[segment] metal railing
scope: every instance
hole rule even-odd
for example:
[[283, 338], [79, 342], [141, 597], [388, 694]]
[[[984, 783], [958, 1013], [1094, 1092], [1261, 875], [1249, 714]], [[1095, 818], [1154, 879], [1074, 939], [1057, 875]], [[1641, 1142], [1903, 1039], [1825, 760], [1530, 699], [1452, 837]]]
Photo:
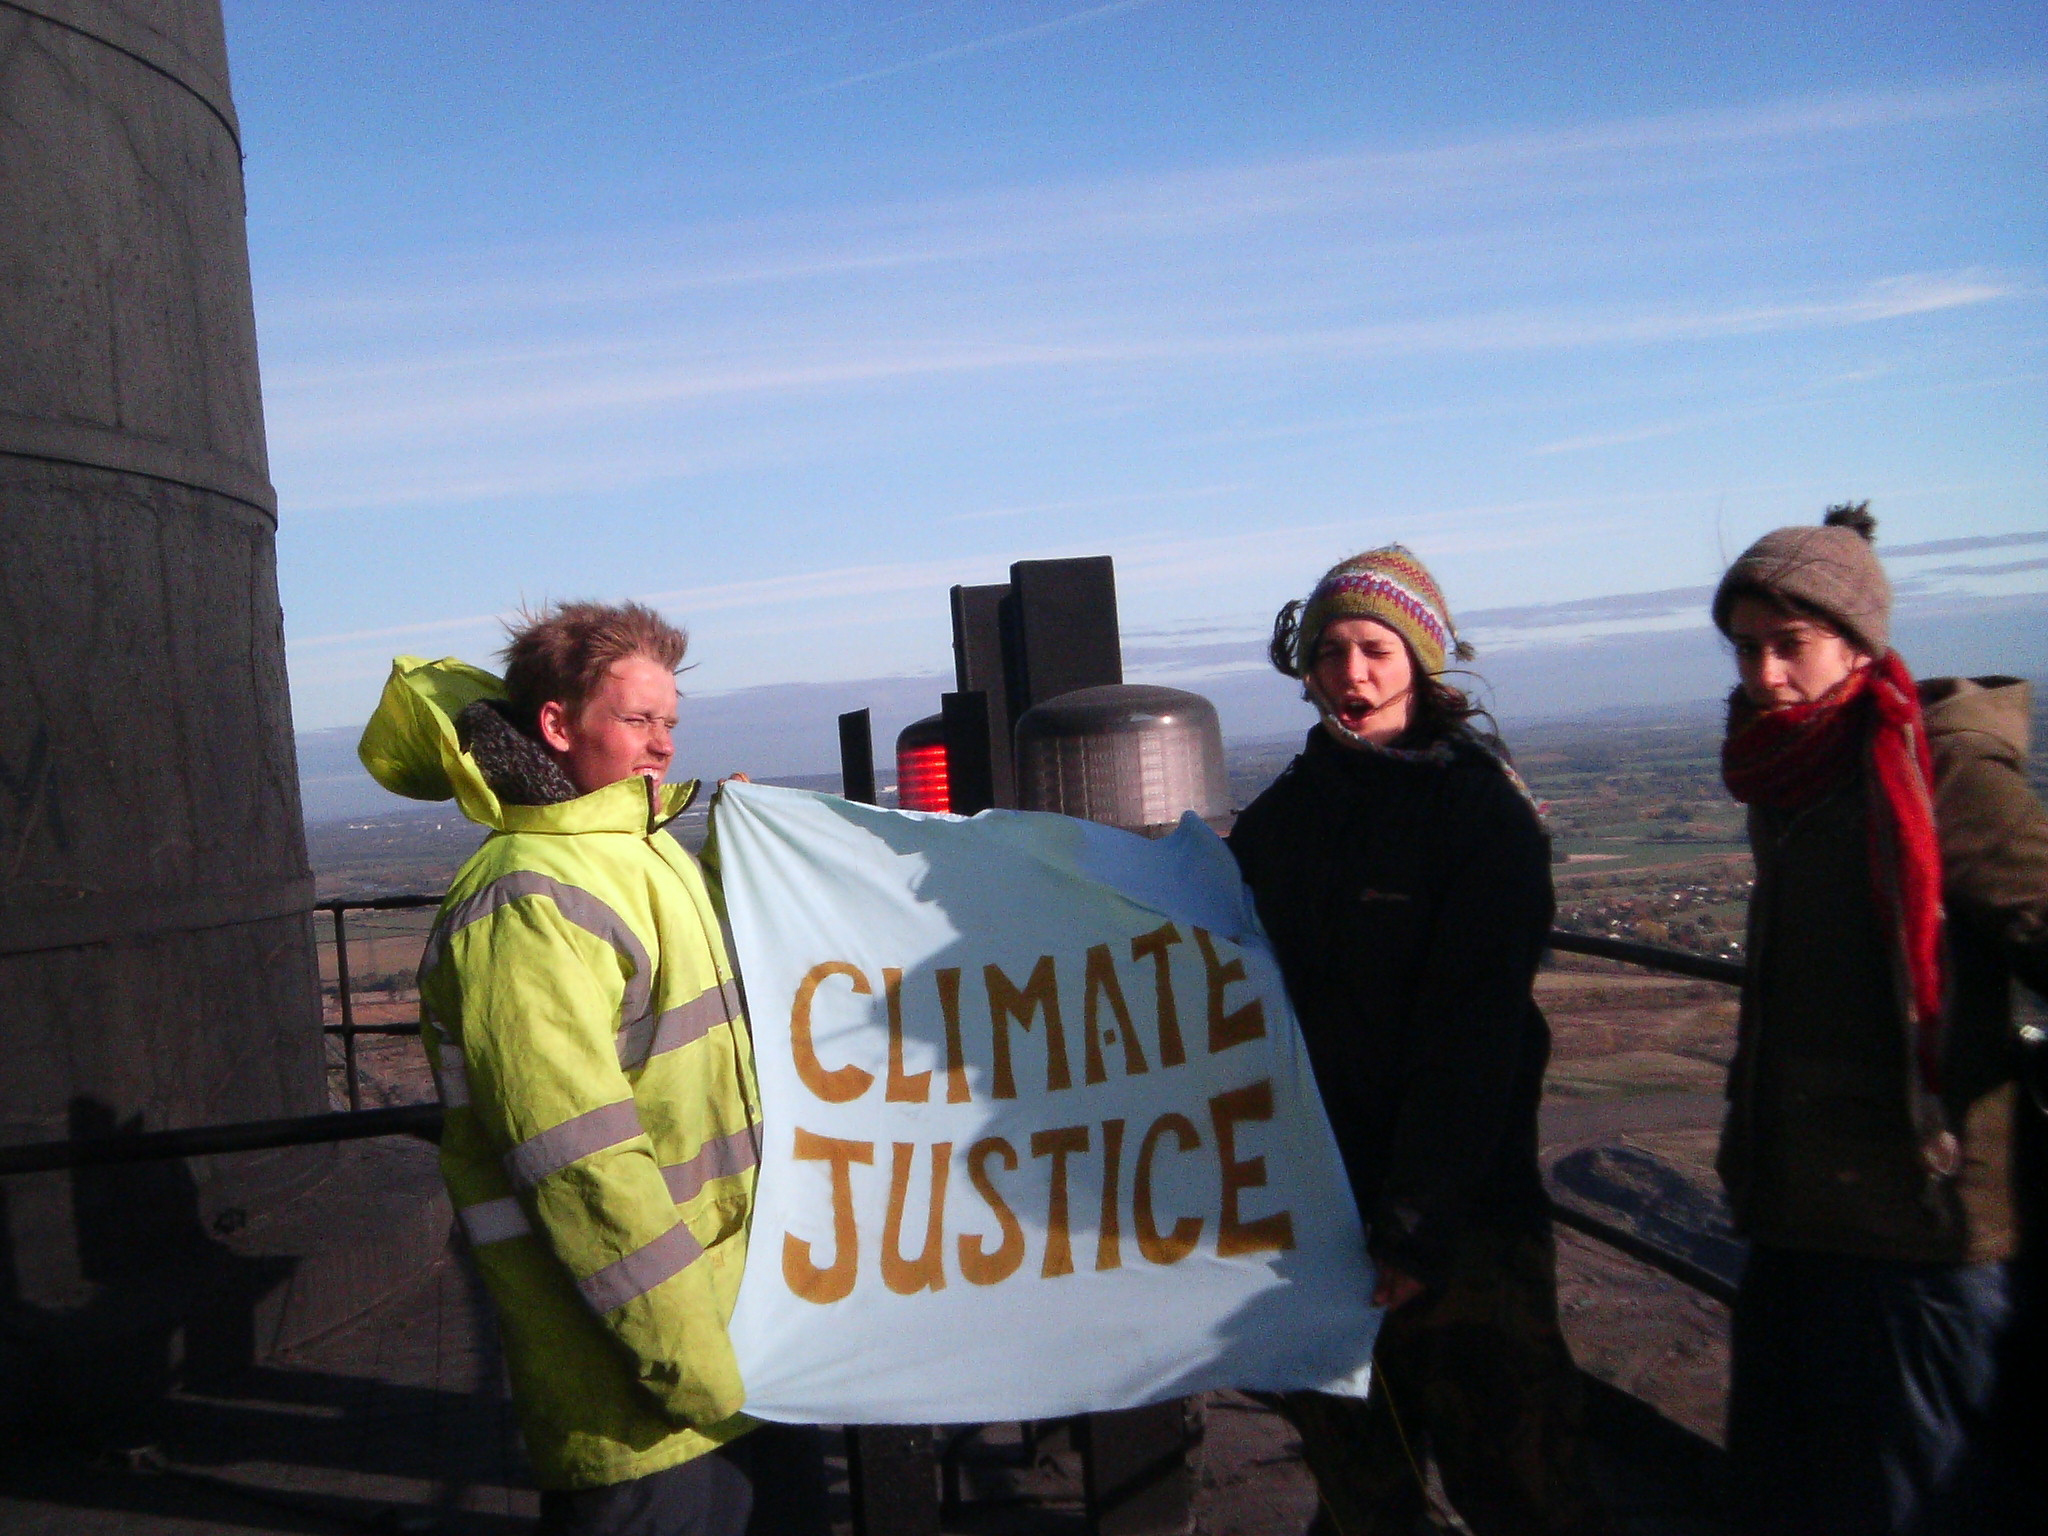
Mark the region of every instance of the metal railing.
[[[1661, 1272], [1725, 1305], [1734, 1301], [1735, 1285], [1731, 1279], [1632, 1231], [1552, 1199], [1552, 1221], [1590, 1237], [1623, 1254]], [[1553, 929], [1549, 937], [1551, 950], [1613, 960], [1640, 967], [1741, 988], [1745, 977], [1742, 963], [1599, 935], [1582, 934]]]
[[[0, 1148], [0, 1176], [402, 1135], [438, 1142], [444, 1120], [439, 1103], [361, 1109], [357, 1043], [358, 1037], [418, 1035], [419, 1018], [373, 1023], [357, 1022], [349, 950], [348, 914], [355, 912], [420, 910], [439, 906], [439, 896], [401, 895], [357, 901], [338, 899], [318, 903], [316, 910], [328, 915], [333, 929], [337, 1020], [322, 1023], [323, 1035], [339, 1037], [349, 1110], [289, 1119], [139, 1133]], [[1718, 1477], [1713, 1448], [1648, 1405], [1589, 1376], [1589, 1412], [1610, 1398], [1605, 1416], [1617, 1431], [1677, 1453], [1681, 1477], [1710, 1495]], [[1735, 1297], [1731, 1279], [1624, 1227], [1552, 1199], [1553, 1220], [1726, 1305]], [[1551, 949], [1739, 987], [1744, 979], [1739, 963], [1604, 936], [1551, 931]], [[957, 1473], [946, 1450], [931, 1443], [929, 1428], [872, 1426], [849, 1438], [849, 1463], [888, 1467], [905, 1457], [940, 1468], [950, 1501], [958, 1499]], [[895, 1510], [880, 1487], [855, 1510], [857, 1530], [872, 1532], [937, 1529], [937, 1495], [907, 1513]]]
[[420, 1020], [359, 1026], [354, 1019], [353, 992], [348, 954], [347, 912], [356, 911], [388, 911], [438, 908], [441, 896], [409, 894], [354, 901], [338, 899], [317, 903], [315, 910], [330, 915], [333, 927], [337, 977], [336, 982], [339, 1022], [323, 1025], [324, 1033], [341, 1037], [345, 1091], [351, 1112], [360, 1110], [360, 1092], [356, 1041], [363, 1035], [399, 1036], [420, 1034]]
[[1552, 1199], [1551, 1212], [1554, 1223], [1571, 1228], [1682, 1283], [1724, 1305], [1733, 1305], [1736, 1289], [1734, 1281], [1637, 1234]]
[[1591, 935], [1552, 929], [1548, 943], [1552, 950], [1614, 960], [1668, 973], [1740, 987], [1744, 982], [1745, 967], [1739, 962], [1599, 935]]
[[444, 1111], [438, 1103], [359, 1110], [218, 1126], [124, 1133], [110, 1136], [0, 1147], [0, 1176], [86, 1167], [232, 1153], [401, 1135], [439, 1141]]
[[[348, 1110], [300, 1118], [152, 1132], [0, 1148], [0, 1176], [75, 1167], [208, 1155], [396, 1135], [439, 1140], [443, 1112], [437, 1103], [362, 1110], [356, 1044], [358, 1037], [418, 1035], [419, 1019], [372, 1023], [356, 1022], [349, 956], [348, 913], [438, 908], [440, 896], [409, 894], [358, 900], [334, 899], [318, 903], [315, 910], [328, 915], [333, 927], [338, 1021], [323, 1024], [323, 1034], [340, 1038]], [[1553, 1200], [1553, 1219], [1724, 1304], [1733, 1298], [1733, 1284], [1726, 1277], [1612, 1222]], [[1552, 950], [1614, 961], [1681, 976], [1740, 987], [1744, 973], [1741, 963], [1611, 937], [1552, 930], [1549, 939]]]

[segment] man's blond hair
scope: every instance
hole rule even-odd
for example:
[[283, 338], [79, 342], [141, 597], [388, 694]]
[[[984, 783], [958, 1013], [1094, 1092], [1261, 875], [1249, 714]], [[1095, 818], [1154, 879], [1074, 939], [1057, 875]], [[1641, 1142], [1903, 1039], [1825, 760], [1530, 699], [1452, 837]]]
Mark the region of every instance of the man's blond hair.
[[644, 656], [672, 672], [680, 666], [687, 649], [687, 635], [652, 609], [637, 603], [605, 604], [588, 601], [561, 602], [508, 626], [509, 641], [500, 654], [506, 663], [505, 680], [509, 713], [520, 728], [532, 733], [541, 705], [557, 701], [573, 716], [602, 685], [612, 665], [629, 657]]

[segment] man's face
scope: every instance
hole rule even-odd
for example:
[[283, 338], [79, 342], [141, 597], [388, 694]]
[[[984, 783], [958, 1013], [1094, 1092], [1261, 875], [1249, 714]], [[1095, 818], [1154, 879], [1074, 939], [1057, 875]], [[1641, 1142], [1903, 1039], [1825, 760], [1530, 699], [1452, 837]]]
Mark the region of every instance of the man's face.
[[632, 775], [642, 775], [657, 783], [664, 778], [672, 757], [678, 693], [672, 673], [649, 657], [633, 655], [611, 665], [603, 683], [574, 715], [557, 701], [542, 705], [536, 720], [543, 740], [580, 795], [588, 794]]
[[1761, 709], [1770, 710], [1814, 702], [1871, 661], [1871, 657], [1829, 626], [1780, 608], [1753, 595], [1738, 598], [1729, 611], [1729, 635], [1735, 649], [1742, 690], [1751, 703]]

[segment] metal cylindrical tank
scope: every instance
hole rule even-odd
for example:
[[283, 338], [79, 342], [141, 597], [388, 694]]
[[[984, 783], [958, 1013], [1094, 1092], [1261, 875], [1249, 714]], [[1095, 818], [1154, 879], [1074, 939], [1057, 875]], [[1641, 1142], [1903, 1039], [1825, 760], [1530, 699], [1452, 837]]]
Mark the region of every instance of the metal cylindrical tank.
[[[0, 1139], [17, 1142], [317, 1113], [327, 1107], [310, 898], [287, 689], [244, 218], [241, 157], [218, 0], [9, 0], [0, 15], [0, 517]], [[330, 1151], [311, 1149], [0, 1180], [0, 1417], [23, 1371], [83, 1372], [85, 1400], [106, 1406], [123, 1371], [141, 1391], [177, 1350], [192, 1295], [278, 1287], [231, 1246], [333, 1163]], [[66, 1383], [40, 1378], [35, 1400], [48, 1407]]]
[[951, 810], [951, 784], [943, 713], [917, 720], [899, 732], [896, 747], [898, 807], [907, 810], [945, 813]]
[[1152, 685], [1112, 684], [1069, 692], [1031, 708], [1017, 722], [1015, 734], [1019, 803], [1023, 809], [1056, 811], [1133, 830], [1157, 832], [1172, 827], [1188, 809], [1215, 825], [1228, 816], [1230, 808], [1219, 720], [1211, 702], [1196, 693]]

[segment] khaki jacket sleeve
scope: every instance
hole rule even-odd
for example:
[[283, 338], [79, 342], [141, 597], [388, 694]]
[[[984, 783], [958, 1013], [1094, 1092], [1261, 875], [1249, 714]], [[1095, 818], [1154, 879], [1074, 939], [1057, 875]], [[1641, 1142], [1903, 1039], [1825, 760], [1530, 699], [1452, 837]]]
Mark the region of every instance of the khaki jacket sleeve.
[[2014, 975], [2039, 994], [2048, 995], [2048, 813], [2032, 793], [2019, 767], [2006, 756], [1958, 752], [1944, 757], [1937, 775], [1935, 805], [1944, 865], [1944, 893], [1951, 917], [1993, 941]]

